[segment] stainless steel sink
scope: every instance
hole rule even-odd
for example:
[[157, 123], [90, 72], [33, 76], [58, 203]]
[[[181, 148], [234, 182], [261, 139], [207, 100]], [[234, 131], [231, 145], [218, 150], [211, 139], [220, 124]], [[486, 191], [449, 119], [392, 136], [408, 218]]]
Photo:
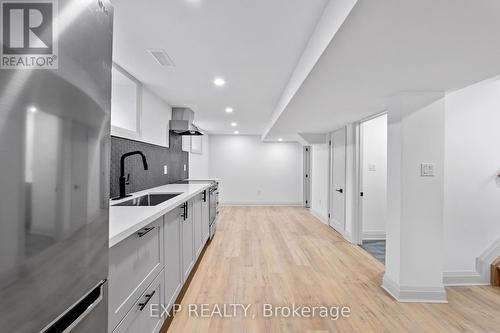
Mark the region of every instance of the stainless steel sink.
[[155, 206], [179, 195], [183, 193], [160, 193], [156, 194], [148, 194], [135, 198], [113, 205], [114, 206]]

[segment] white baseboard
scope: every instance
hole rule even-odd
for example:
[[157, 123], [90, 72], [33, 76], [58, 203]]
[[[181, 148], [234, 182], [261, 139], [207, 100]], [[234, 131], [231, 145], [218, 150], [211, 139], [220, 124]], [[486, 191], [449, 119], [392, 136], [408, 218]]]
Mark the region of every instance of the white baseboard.
[[316, 218], [321, 222], [324, 224], [329, 225], [328, 218], [320, 214], [320, 213], [316, 211], [311, 208], [309, 208], [309, 212]]
[[295, 202], [287, 202], [283, 203], [275, 202], [251, 203], [247, 202], [221, 202], [220, 205], [222, 207], [243, 206], [260, 207], [258, 206], [265, 207], [277, 207], [281, 206], [286, 207], [298, 207], [296, 206], [302, 207], [303, 205], [300, 201], [299, 203]]
[[476, 260], [476, 271], [454, 272], [443, 272], [443, 282], [445, 286], [463, 286], [486, 285], [491, 285], [491, 264], [496, 258], [500, 256], [500, 239], [498, 239], [478, 258]]
[[384, 275], [383, 280], [382, 288], [385, 290], [394, 298], [399, 302], [418, 303], [448, 303], [446, 291], [444, 287], [433, 287], [411, 286], [401, 286], [386, 275]]
[[380, 232], [374, 231], [365, 231], [367, 232], [363, 232], [363, 240], [385, 240], [386, 238], [386, 233], [383, 231], [378, 231]]
[[468, 271], [462, 272], [443, 272], [443, 284], [446, 286], [465, 286], [484, 285], [488, 285], [488, 282], [483, 281], [482, 276], [478, 272]]

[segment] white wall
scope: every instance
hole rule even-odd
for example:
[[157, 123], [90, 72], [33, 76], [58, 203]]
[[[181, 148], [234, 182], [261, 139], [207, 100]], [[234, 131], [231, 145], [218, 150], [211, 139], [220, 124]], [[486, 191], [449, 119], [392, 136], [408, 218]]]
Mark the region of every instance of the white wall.
[[329, 189], [328, 185], [329, 179], [329, 148], [327, 144], [311, 145], [311, 212], [324, 223], [328, 224], [328, 193]]
[[475, 271], [475, 260], [494, 242], [500, 238], [500, 180], [497, 176], [500, 172], [500, 79], [496, 79], [480, 83], [450, 94], [446, 98], [446, 144], [445, 167], [445, 208], [444, 213], [445, 243], [445, 251], [444, 272], [470, 272]]
[[363, 122], [360, 126], [363, 134], [361, 143], [362, 155], [362, 190], [364, 193], [362, 200], [362, 224], [363, 239], [385, 239], [387, 214], [387, 115], [385, 115]]
[[[386, 272], [383, 285], [396, 299], [408, 301], [439, 302], [446, 302], [446, 292], [443, 286], [442, 274], [443, 260], [443, 219], [444, 187], [444, 147], [445, 105], [444, 98], [410, 114], [405, 113], [404, 106], [396, 105], [389, 109], [388, 162], [388, 203]], [[421, 177], [420, 170], [421, 163], [433, 163], [435, 167], [435, 177]]]
[[280, 205], [285, 204], [302, 205], [302, 169], [303, 165], [302, 154], [302, 147], [297, 143], [262, 143], [260, 136], [222, 136], [215, 135], [210, 136], [209, 145], [210, 156], [209, 161], [209, 177], [220, 179], [220, 204]]
[[210, 140], [209, 135], [205, 135], [201, 136], [201, 142], [202, 152], [201, 154], [193, 153], [189, 152], [189, 179], [206, 179], [210, 178], [209, 175], [209, 153], [210, 149], [209, 142]]

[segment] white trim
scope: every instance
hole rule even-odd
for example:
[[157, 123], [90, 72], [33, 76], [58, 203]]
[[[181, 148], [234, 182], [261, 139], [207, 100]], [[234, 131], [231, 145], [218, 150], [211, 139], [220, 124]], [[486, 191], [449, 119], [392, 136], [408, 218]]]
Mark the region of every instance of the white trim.
[[482, 281], [482, 276], [477, 272], [467, 271], [465, 272], [443, 272], [443, 282], [445, 286], [466, 286], [485, 285], [489, 285], [489, 283]]
[[447, 286], [458, 286], [491, 285], [491, 264], [496, 258], [500, 256], [500, 238], [492, 244], [480, 257], [476, 259], [476, 267], [475, 271], [455, 272], [443, 272], [443, 283]]
[[386, 232], [384, 231], [365, 231], [367, 232], [363, 232], [363, 240], [385, 240], [386, 238]]
[[447, 297], [447, 293], [444, 287], [440, 287], [410, 286], [401, 286], [386, 275], [384, 275], [383, 279], [383, 283], [381, 287], [387, 292], [395, 299], [399, 302], [414, 303], [448, 303]]
[[477, 272], [481, 275], [481, 280], [484, 282], [490, 283], [491, 275], [491, 264], [496, 258], [500, 256], [500, 237], [489, 247], [483, 253], [480, 257], [476, 259], [476, 268]]
[[324, 224], [329, 225], [328, 219], [327, 217], [322, 215], [318, 212], [311, 208], [309, 209], [308, 209], [311, 214], [312, 215], [317, 219]]

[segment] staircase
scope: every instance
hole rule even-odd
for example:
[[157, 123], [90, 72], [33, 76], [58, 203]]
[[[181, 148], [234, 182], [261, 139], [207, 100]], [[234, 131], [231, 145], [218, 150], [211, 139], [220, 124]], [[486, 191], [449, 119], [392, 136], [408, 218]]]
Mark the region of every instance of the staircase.
[[499, 257], [492, 263], [491, 268], [491, 285], [494, 286], [500, 287], [500, 257]]

